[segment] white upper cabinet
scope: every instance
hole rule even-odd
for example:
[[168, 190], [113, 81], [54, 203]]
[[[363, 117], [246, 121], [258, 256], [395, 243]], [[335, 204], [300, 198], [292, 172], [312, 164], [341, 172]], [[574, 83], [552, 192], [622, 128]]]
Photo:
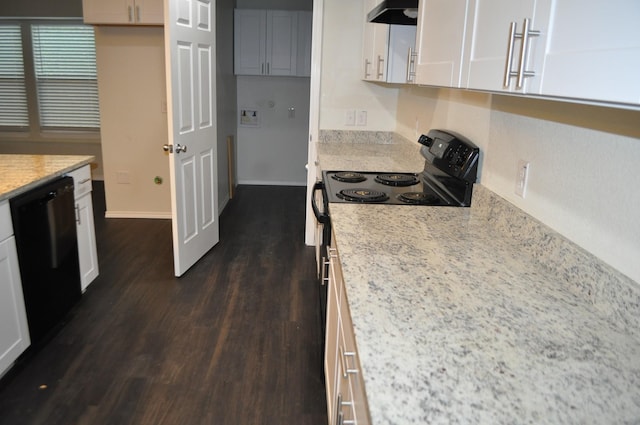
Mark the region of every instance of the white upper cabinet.
[[297, 46], [298, 50], [297, 55], [297, 75], [307, 77], [311, 76], [311, 59], [312, 37], [312, 11], [298, 11], [298, 39]]
[[640, 1], [636, 0], [604, 0], [588, 2], [588, 6], [581, 0], [556, 0], [551, 24], [548, 28], [548, 34], [545, 53], [542, 66], [542, 78], [532, 81], [531, 92], [558, 97], [619, 103], [640, 104]]
[[416, 27], [411, 25], [390, 25], [378, 23], [368, 23], [367, 14], [376, 6], [377, 0], [372, 1], [365, 1], [364, 9], [363, 56], [362, 60], [363, 68], [362, 78], [367, 81], [375, 81], [393, 83], [410, 83], [414, 82], [415, 69], [413, 60], [414, 56], [416, 36]]
[[164, 25], [163, 0], [83, 0], [83, 15], [85, 24], [107, 24], [130, 25]]
[[419, 0], [419, 16], [417, 26], [417, 44], [415, 62], [415, 83], [422, 85], [428, 85], [448, 87], [461, 87], [462, 67], [469, 0]]
[[[236, 75], [303, 76], [310, 76], [311, 32], [311, 13], [298, 11], [241, 9], [236, 9], [234, 33], [235, 48], [234, 63]], [[298, 66], [303, 67], [299, 71]]]
[[415, 58], [416, 26], [406, 25], [389, 25], [389, 33], [387, 55], [386, 82], [391, 83], [411, 83], [415, 82]]
[[461, 86], [471, 89], [525, 93], [529, 91], [528, 87], [534, 79], [539, 79], [542, 72], [542, 62], [547, 35], [550, 12], [553, 0], [474, 0], [470, 4], [467, 20], [467, 27], [462, 79]]
[[367, 13], [376, 6], [377, 0], [365, 0], [363, 13], [365, 22], [364, 24], [363, 43], [363, 79], [370, 81], [386, 81], [387, 53], [389, 30], [389, 25], [377, 23], [369, 23], [367, 20]]
[[638, 106], [640, 102], [640, 80], [637, 76], [640, 63], [640, 2], [633, 0], [591, 1], [587, 6], [579, 0], [470, 0], [463, 59], [462, 88], [537, 95], [587, 102]]

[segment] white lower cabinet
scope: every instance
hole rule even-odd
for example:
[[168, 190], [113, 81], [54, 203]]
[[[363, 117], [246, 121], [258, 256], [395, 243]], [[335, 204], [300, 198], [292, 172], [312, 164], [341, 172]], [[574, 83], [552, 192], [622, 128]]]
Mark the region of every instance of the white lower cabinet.
[[370, 423], [366, 397], [349, 309], [337, 250], [330, 248], [328, 256], [330, 260], [329, 284], [329, 291], [327, 303], [327, 319], [325, 365], [325, 379], [327, 391], [327, 404], [329, 425], [366, 425]]
[[11, 220], [8, 202], [4, 201], [0, 205], [0, 375], [8, 369], [18, 357], [22, 353], [30, 346], [30, 340], [18, 263], [17, 252], [11, 224]]
[[76, 215], [76, 225], [78, 244], [78, 250], [81, 280], [81, 286], [83, 293], [90, 283], [97, 277], [99, 273], [97, 253], [97, 249], [91, 192], [92, 190], [90, 167], [91, 166], [87, 165], [67, 174], [74, 179], [74, 188]]
[[77, 232], [78, 246], [79, 262], [81, 274], [81, 286], [83, 293], [88, 286], [99, 274], [97, 251], [91, 194], [87, 194], [76, 200], [77, 216]]

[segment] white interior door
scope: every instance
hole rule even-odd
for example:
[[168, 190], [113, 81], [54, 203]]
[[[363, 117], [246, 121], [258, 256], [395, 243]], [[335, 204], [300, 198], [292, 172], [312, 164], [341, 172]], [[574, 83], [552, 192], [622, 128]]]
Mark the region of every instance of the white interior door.
[[217, 178], [217, 161], [215, 61], [215, 0], [165, 0], [165, 42], [169, 140], [174, 267], [175, 276], [181, 276], [219, 241]]
[[313, 0], [311, 64], [310, 83], [309, 135], [307, 173], [307, 185], [305, 233], [305, 243], [308, 245], [314, 245], [316, 240], [316, 220], [310, 202], [315, 182], [321, 179], [321, 170], [319, 164], [316, 146], [319, 136], [320, 102], [321, 86], [322, 45], [324, 6], [324, 0]]

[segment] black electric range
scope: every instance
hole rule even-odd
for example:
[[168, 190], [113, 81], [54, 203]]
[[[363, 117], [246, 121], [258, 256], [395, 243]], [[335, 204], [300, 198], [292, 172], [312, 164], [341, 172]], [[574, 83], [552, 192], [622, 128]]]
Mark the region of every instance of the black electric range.
[[364, 171], [323, 171], [324, 189], [328, 202], [341, 203], [367, 203], [401, 205], [451, 206], [466, 207], [470, 206], [473, 185], [477, 176], [479, 148], [461, 135], [448, 131], [432, 130], [426, 135], [422, 135], [418, 141], [422, 146], [420, 151], [425, 160], [424, 168], [421, 173], [372, 172]]
[[[314, 185], [311, 205], [315, 216], [321, 229], [317, 243], [320, 256], [319, 278], [320, 298], [320, 319], [323, 330], [325, 329], [327, 291], [326, 278], [328, 274], [328, 249], [331, 245], [331, 222], [328, 203], [381, 204], [393, 205], [470, 207], [472, 192], [477, 176], [479, 151], [477, 146], [459, 134], [443, 130], [430, 130], [427, 135], [421, 135], [418, 141], [422, 146], [420, 151], [425, 160], [423, 172], [411, 173], [397, 173], [390, 170], [377, 172], [344, 170], [323, 172], [323, 179]], [[324, 351], [324, 337], [321, 342]]]

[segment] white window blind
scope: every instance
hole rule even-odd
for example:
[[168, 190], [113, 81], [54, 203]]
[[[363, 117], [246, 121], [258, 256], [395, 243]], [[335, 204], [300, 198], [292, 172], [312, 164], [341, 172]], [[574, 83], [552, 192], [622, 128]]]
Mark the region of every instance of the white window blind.
[[99, 128], [100, 124], [98, 98], [94, 33], [92, 27], [81, 25], [32, 24], [31, 29], [36, 83], [41, 129], [70, 128]]
[[0, 127], [21, 127], [25, 128], [29, 126], [29, 119], [25, 83], [21, 28], [20, 24], [0, 24]]

